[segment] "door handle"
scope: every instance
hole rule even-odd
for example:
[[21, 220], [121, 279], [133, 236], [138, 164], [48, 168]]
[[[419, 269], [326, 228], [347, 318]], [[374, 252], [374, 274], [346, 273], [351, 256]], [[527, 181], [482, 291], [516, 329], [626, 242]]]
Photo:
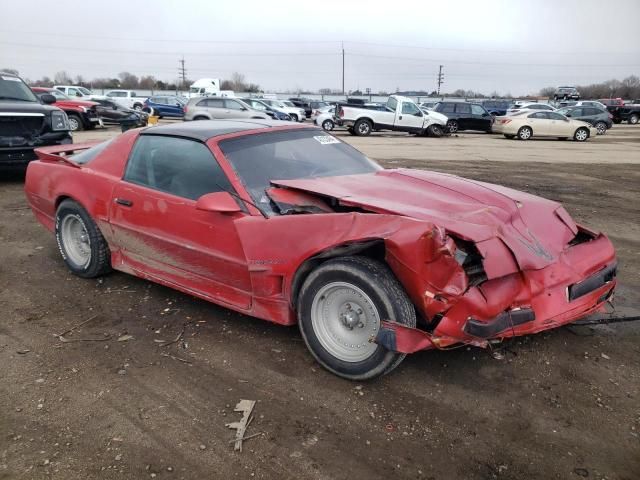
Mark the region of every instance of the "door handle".
[[128, 207], [131, 207], [133, 204], [134, 203], [130, 200], [120, 198], [116, 198], [115, 201], [115, 203]]
[[401, 119], [403, 118], [401, 114], [399, 117], [399, 120], [403, 120]]

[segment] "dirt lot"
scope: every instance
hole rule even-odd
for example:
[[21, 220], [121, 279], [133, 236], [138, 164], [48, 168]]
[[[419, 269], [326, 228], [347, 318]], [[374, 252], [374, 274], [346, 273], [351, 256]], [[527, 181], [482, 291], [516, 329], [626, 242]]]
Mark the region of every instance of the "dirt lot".
[[[496, 356], [476, 348], [416, 353], [388, 377], [362, 385], [346, 382], [320, 369], [307, 352], [296, 329], [267, 324], [118, 272], [98, 280], [82, 280], [67, 273], [52, 238], [25, 208], [21, 176], [0, 171], [0, 370], [0, 479], [70, 479], [217, 478], [319, 479], [400, 478], [423, 479], [639, 479], [640, 475], [640, 323], [565, 328], [512, 342]], [[606, 135], [583, 144], [553, 141], [510, 141], [498, 136], [470, 134], [438, 139], [383, 134], [361, 139], [339, 134], [385, 165], [432, 169], [499, 183], [562, 201], [575, 218], [610, 234], [618, 250], [621, 286], [617, 298], [617, 314], [640, 314], [640, 126], [617, 125]], [[242, 454], [232, 451], [233, 432], [224, 425], [241, 417], [232, 410], [240, 399], [257, 399], [255, 418], [247, 433], [265, 433], [246, 442]], [[66, 336], [74, 342], [62, 343], [53, 335], [91, 318], [90, 322]], [[112, 131], [77, 134], [76, 141], [114, 135]], [[184, 328], [183, 339], [163, 348], [157, 340], [173, 341]]]

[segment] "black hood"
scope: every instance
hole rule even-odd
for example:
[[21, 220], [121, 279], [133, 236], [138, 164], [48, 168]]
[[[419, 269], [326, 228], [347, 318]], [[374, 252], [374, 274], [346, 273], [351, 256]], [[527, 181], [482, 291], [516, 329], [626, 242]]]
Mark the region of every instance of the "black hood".
[[61, 109], [49, 105], [45, 105], [35, 102], [4, 100], [0, 99], [0, 113], [40, 113], [47, 115], [52, 111], [57, 111]]

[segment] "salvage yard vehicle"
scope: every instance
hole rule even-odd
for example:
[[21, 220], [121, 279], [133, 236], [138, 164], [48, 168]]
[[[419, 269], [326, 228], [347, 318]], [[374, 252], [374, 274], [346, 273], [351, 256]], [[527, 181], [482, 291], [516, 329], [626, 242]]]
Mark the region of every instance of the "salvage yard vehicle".
[[144, 101], [142, 110], [148, 114], [157, 116], [160, 118], [167, 117], [176, 118], [180, 118], [184, 116], [184, 105], [187, 103], [181, 97], [166, 95], [157, 95], [149, 98]]
[[96, 95], [90, 90], [84, 87], [77, 85], [54, 85], [53, 88], [63, 93], [69, 97], [74, 98], [82, 98], [88, 101], [92, 101]]
[[264, 98], [260, 98], [259, 100], [264, 103], [290, 116], [293, 121], [300, 122], [304, 122], [306, 115], [305, 110], [296, 106], [290, 101], [284, 101], [276, 99]]
[[452, 133], [465, 130], [483, 131], [489, 133], [491, 132], [494, 118], [482, 105], [460, 101], [454, 102], [443, 101], [437, 104], [434, 110], [446, 116], [448, 120], [447, 125], [448, 130]]
[[554, 111], [555, 109], [553, 106], [545, 103], [533, 102], [524, 102], [519, 104], [514, 105], [507, 109], [506, 114], [507, 115], [513, 114], [523, 110], [535, 110]]
[[244, 97], [239, 99], [241, 100], [254, 110], [263, 112], [275, 120], [292, 121], [292, 118], [288, 114], [281, 110], [275, 108], [268, 104], [262, 99], [248, 98]]
[[230, 119], [268, 119], [269, 115], [263, 111], [255, 110], [241, 100], [237, 98], [205, 97], [195, 97], [190, 99], [184, 108], [184, 121], [197, 120]]
[[47, 145], [72, 144], [72, 138], [70, 134], [71, 128], [67, 116], [64, 111], [51, 105], [56, 102], [56, 98], [49, 94], [43, 94], [39, 99], [20, 77], [1, 71], [0, 76], [0, 166], [23, 166], [28, 162], [36, 158], [34, 148]]
[[105, 96], [110, 99], [118, 103], [127, 108], [138, 110], [142, 110], [147, 97], [139, 97], [135, 91], [129, 90], [111, 90], [106, 92]]
[[97, 99], [93, 100], [98, 104], [96, 107], [97, 113], [104, 124], [117, 125], [133, 125], [141, 127], [147, 125], [148, 121], [148, 113], [127, 108], [110, 100], [104, 99]]
[[423, 111], [408, 97], [393, 95], [388, 99], [384, 109], [376, 109], [362, 108], [340, 104], [337, 105], [336, 116], [341, 126], [345, 126], [352, 135], [369, 136], [373, 130], [383, 130], [400, 131], [422, 135], [429, 135], [438, 137], [443, 135], [447, 122], [447, 117], [439, 113], [431, 111]]
[[596, 128], [598, 135], [602, 135], [606, 133], [608, 129], [612, 128], [613, 124], [612, 120], [613, 116], [605, 109], [595, 107], [583, 106], [573, 106], [569, 107], [565, 107], [557, 110], [555, 112], [570, 118], [588, 123]]
[[613, 105], [607, 106], [607, 109], [611, 114], [613, 118], [613, 122], [617, 124], [621, 123], [622, 121], [626, 121], [630, 124], [636, 125], [640, 120], [640, 105], [628, 104], [623, 105]]
[[583, 142], [598, 134], [598, 130], [593, 126], [586, 122], [568, 118], [559, 113], [551, 111], [539, 111], [523, 110], [512, 115], [496, 118], [493, 131], [495, 133], [502, 133], [506, 138], [510, 139], [517, 138], [521, 140], [528, 140], [534, 137], [556, 137], [562, 141], [572, 137], [575, 141]]
[[32, 87], [32, 90], [41, 100], [44, 95], [49, 94], [54, 96], [56, 100], [52, 105], [61, 109], [67, 114], [68, 120], [72, 131], [89, 130], [93, 129], [101, 123], [96, 109], [97, 103], [93, 101], [84, 101], [71, 98], [59, 90], [51, 88], [36, 87]]
[[558, 100], [562, 99], [567, 100], [580, 100], [580, 94], [576, 87], [570, 86], [559, 86], [554, 93], [554, 100]]
[[283, 325], [298, 324], [307, 347], [322, 366], [345, 379], [364, 380], [391, 372], [409, 352], [464, 344], [486, 347], [505, 338], [534, 333], [565, 325], [599, 309], [612, 297], [616, 282], [616, 256], [608, 237], [577, 224], [559, 203], [500, 186], [435, 172], [406, 169], [385, 170], [349, 145], [315, 127], [249, 120], [177, 123], [129, 131], [105, 143], [41, 148], [37, 152], [40, 160], [29, 164], [25, 184], [26, 198], [37, 219], [54, 234], [64, 262], [75, 275], [90, 279], [116, 269], [168, 286], [243, 313]]
[[314, 120], [314, 124], [322, 127], [324, 130], [329, 131], [333, 130], [335, 127], [335, 123], [334, 119], [335, 113], [335, 106], [334, 106], [316, 116]]

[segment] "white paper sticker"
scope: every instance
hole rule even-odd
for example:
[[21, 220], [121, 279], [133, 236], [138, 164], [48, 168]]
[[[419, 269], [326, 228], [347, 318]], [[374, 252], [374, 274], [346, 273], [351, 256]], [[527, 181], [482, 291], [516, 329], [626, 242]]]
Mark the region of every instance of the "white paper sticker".
[[1, 78], [4, 80], [8, 81], [12, 81], [21, 82], [21, 80], [19, 78], [10, 76], [2, 76]]
[[335, 144], [340, 142], [339, 140], [332, 136], [324, 135], [326, 136], [314, 136], [313, 138], [317, 141], [323, 145]]

